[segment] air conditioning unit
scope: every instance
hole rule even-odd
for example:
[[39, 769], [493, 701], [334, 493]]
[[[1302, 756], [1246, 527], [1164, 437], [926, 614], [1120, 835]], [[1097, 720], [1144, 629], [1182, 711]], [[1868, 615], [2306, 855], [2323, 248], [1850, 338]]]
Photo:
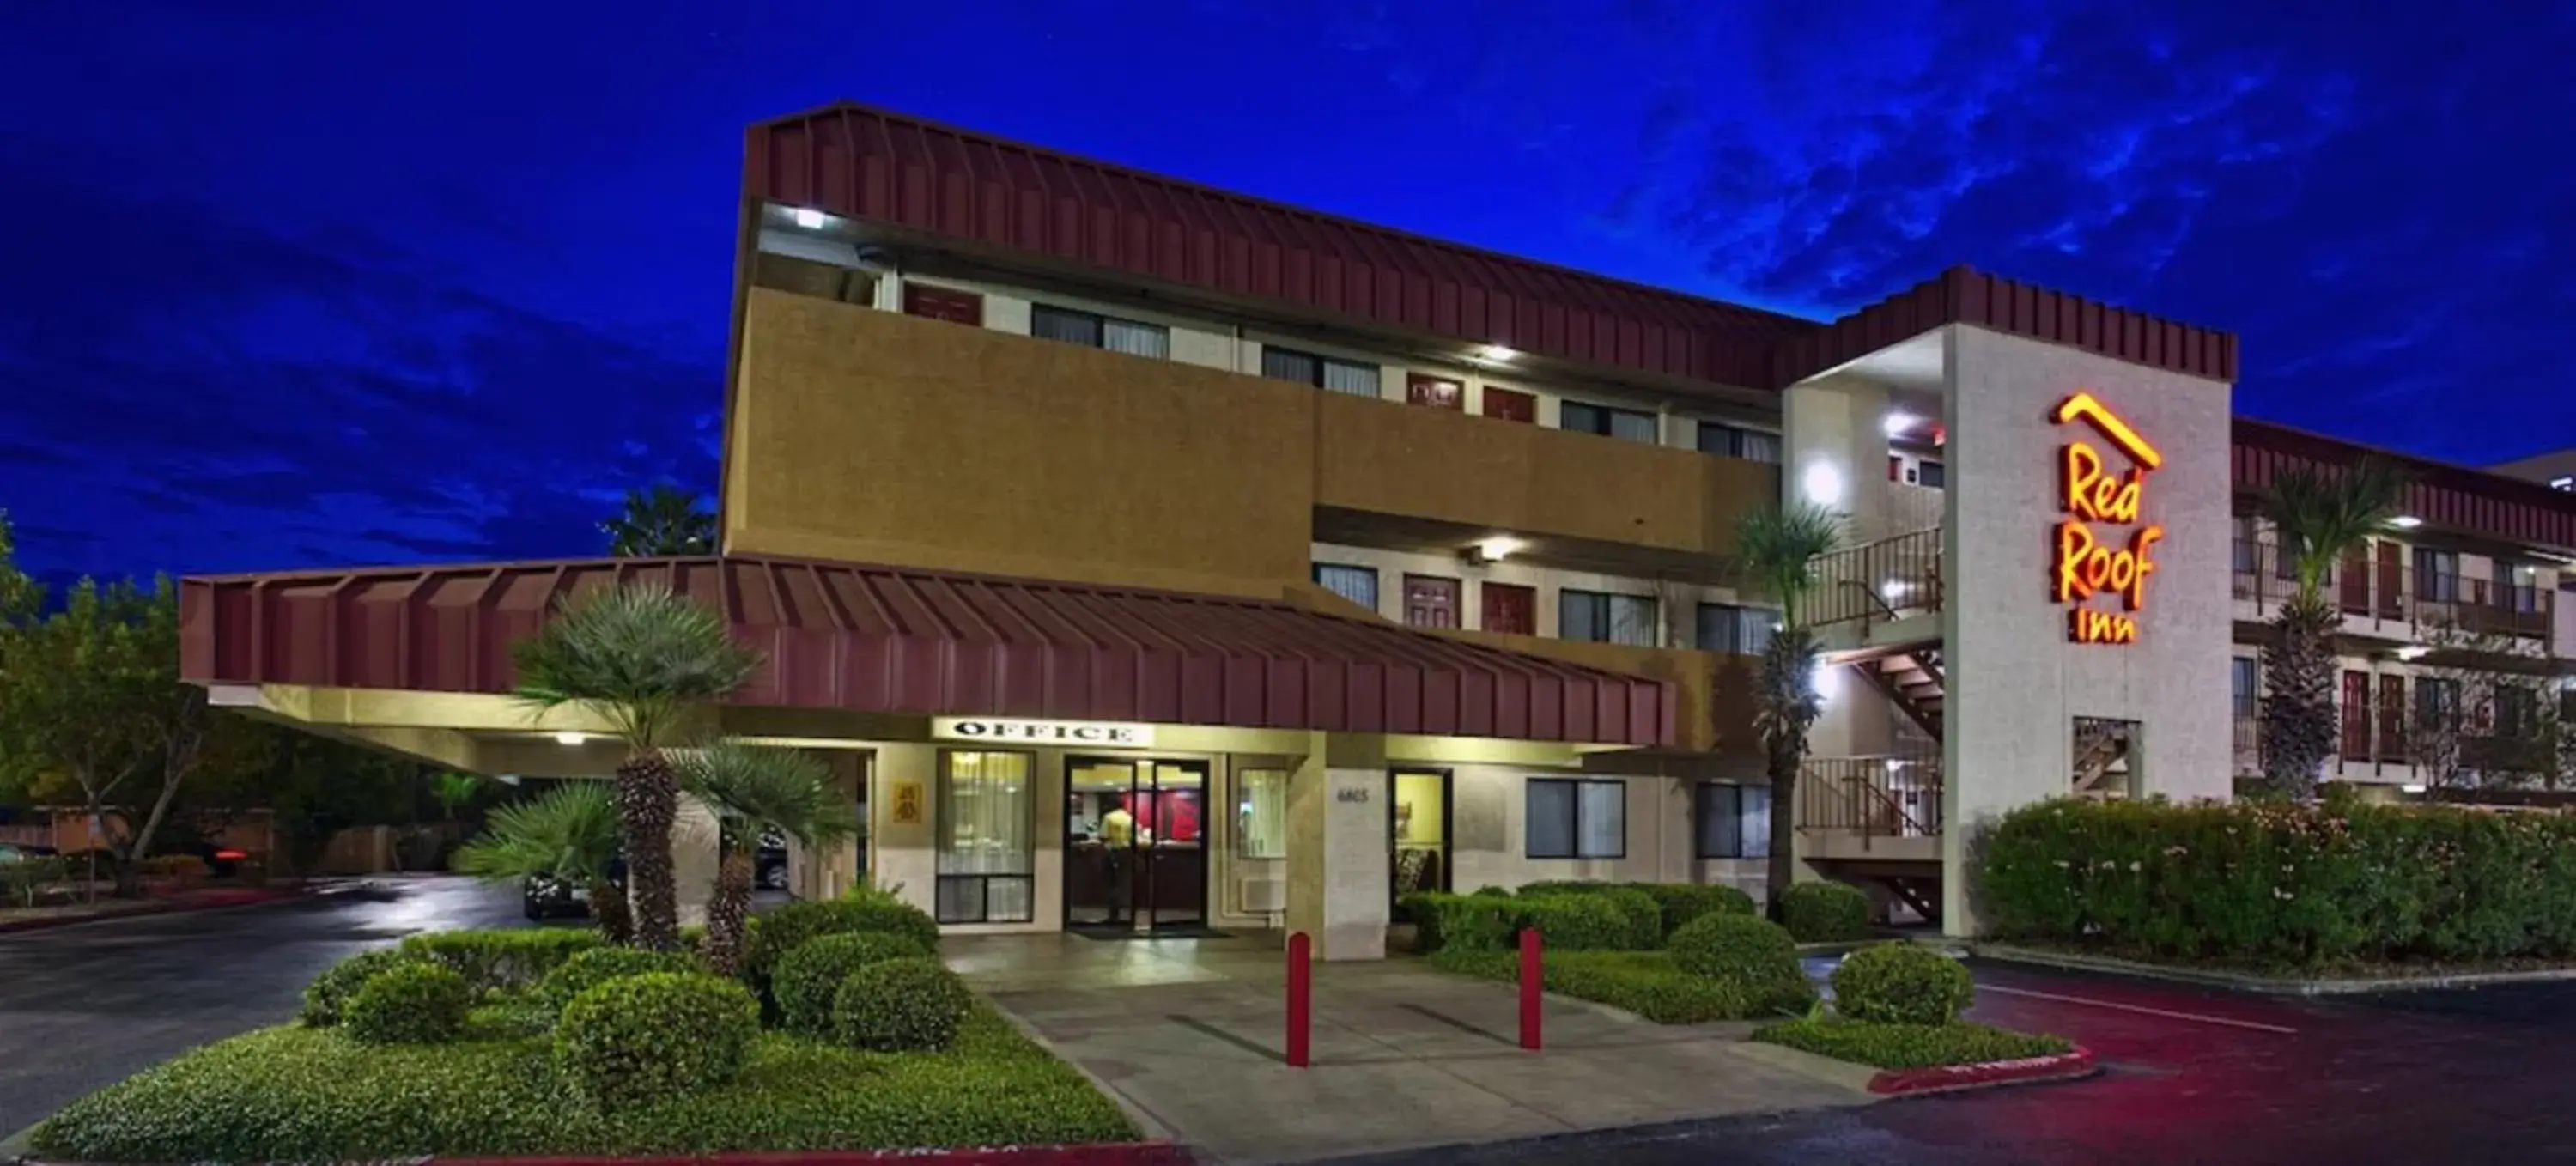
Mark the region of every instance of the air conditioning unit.
[[1254, 876], [1242, 878], [1238, 884], [1240, 900], [1246, 913], [1276, 913], [1285, 911], [1286, 880], [1276, 877]]

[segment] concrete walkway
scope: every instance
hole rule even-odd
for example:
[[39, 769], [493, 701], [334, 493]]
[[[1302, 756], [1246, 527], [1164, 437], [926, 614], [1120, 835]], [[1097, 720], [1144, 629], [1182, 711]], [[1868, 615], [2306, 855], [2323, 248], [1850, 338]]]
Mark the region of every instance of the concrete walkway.
[[1409, 959], [1316, 966], [1313, 1066], [1300, 1071], [1284, 1065], [1284, 969], [1275, 938], [1099, 941], [1070, 936], [951, 939], [948, 961], [989, 997], [1205, 1162], [1288, 1162], [1649, 1123], [1866, 1103], [1868, 1096], [1852, 1085], [1780, 1065], [1779, 1050], [1742, 1045], [1752, 1025], [1659, 1026], [1581, 1002], [1551, 999], [1545, 1004], [1545, 1052], [1519, 1050], [1514, 989], [1438, 972]]

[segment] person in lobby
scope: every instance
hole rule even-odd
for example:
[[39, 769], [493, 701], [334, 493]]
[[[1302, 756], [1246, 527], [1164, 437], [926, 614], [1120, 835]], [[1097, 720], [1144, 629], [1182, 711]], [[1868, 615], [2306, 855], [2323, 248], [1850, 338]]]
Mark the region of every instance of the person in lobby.
[[1099, 825], [1099, 838], [1103, 845], [1107, 876], [1106, 881], [1110, 901], [1108, 923], [1113, 925], [1128, 922], [1132, 904], [1132, 848], [1135, 838], [1135, 819], [1122, 801], [1104, 814]]

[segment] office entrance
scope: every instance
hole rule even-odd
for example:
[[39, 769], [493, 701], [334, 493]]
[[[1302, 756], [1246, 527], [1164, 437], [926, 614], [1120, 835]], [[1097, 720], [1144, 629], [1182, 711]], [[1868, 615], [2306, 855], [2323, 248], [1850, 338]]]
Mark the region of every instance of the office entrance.
[[1210, 768], [1204, 761], [1074, 755], [1066, 760], [1066, 825], [1064, 855], [1064, 926], [1069, 930], [1107, 934], [1203, 927], [1207, 922], [1208, 851], [1205, 814]]

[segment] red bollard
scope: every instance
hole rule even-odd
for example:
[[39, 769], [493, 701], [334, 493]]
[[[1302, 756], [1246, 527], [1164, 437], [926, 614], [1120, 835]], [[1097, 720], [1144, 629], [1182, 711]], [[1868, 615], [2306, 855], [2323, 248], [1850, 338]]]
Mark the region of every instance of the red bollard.
[[1311, 1020], [1311, 939], [1305, 932], [1296, 932], [1287, 937], [1286, 1061], [1290, 1067], [1305, 1068], [1309, 1063]]
[[1520, 1000], [1520, 1048], [1535, 1051], [1541, 1049], [1542, 995], [1544, 977], [1541, 936], [1535, 928], [1527, 928], [1520, 933], [1520, 969], [1519, 978]]

